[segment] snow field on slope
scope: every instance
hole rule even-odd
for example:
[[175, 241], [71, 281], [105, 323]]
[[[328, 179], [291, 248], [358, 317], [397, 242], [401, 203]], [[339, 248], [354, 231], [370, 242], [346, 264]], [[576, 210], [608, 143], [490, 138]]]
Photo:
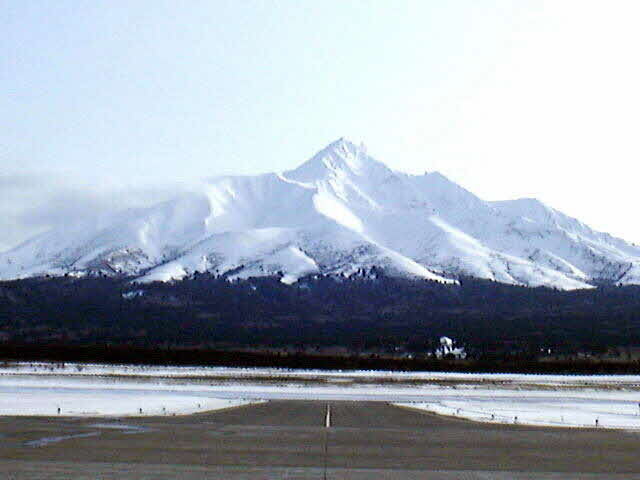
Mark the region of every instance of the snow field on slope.
[[[41, 235], [8, 252], [0, 253], [0, 280], [47, 274], [58, 275], [96, 273], [132, 275], [143, 281], [170, 281], [198, 272], [230, 273], [245, 278], [252, 275], [271, 275], [282, 270], [284, 282], [291, 283], [309, 273], [349, 273], [373, 266], [386, 268], [393, 275], [442, 280], [460, 273], [510, 283], [566, 289], [587, 288], [593, 279], [607, 279], [620, 284], [640, 284], [640, 248], [590, 228], [532, 198], [500, 202], [486, 202], [435, 171], [421, 176], [396, 172], [368, 155], [365, 149], [340, 138], [294, 170], [247, 177], [238, 176], [218, 177], [193, 186], [192, 192], [153, 206], [118, 213], [79, 225], [70, 218], [68, 226]], [[263, 232], [279, 231], [277, 236], [262, 236]]]

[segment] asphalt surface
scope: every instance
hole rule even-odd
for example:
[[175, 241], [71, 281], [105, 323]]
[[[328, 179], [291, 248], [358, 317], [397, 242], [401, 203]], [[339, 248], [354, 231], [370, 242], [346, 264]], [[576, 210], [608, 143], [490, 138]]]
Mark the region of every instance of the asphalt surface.
[[372, 479], [497, 479], [579, 479], [590, 480], [613, 479], [640, 479], [640, 434], [631, 432], [489, 425], [442, 417], [374, 402], [271, 401], [263, 404], [188, 416], [127, 418], [123, 420], [55, 418], [0, 417], [0, 479], [181, 479], [314, 479], [349, 480]]

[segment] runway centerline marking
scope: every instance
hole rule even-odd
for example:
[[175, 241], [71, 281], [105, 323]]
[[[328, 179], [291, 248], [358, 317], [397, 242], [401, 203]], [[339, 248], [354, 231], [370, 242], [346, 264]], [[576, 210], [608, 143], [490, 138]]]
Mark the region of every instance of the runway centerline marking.
[[326, 428], [330, 428], [331, 426], [331, 411], [330, 406], [328, 403], [326, 409], [325, 426]]

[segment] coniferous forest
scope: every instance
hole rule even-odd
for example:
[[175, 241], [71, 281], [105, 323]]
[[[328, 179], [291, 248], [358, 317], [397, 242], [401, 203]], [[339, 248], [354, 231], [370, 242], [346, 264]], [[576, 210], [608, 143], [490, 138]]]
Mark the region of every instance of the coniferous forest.
[[[34, 278], [0, 283], [0, 357], [46, 358], [48, 354], [70, 360], [82, 350], [89, 360], [100, 361], [105, 348], [134, 352], [128, 360], [149, 360], [148, 351], [244, 352], [246, 363], [290, 365], [281, 358], [296, 356], [304, 366], [320, 365], [300, 358], [358, 358], [357, 367], [429, 366], [441, 336], [448, 336], [467, 352], [467, 360], [457, 362], [459, 367], [480, 361], [485, 368], [512, 361], [551, 365], [572, 362], [609, 362], [614, 370], [636, 370], [640, 331], [640, 287], [601, 286], [590, 290], [562, 291], [546, 288], [529, 288], [463, 277], [458, 285], [389, 277], [376, 269], [347, 277], [313, 276], [288, 286], [274, 276], [235, 281], [202, 273], [181, 281], [138, 285], [125, 278], [89, 277]], [[223, 358], [203, 354], [182, 357], [190, 363], [215, 363]], [[178, 357], [164, 357], [168, 361], [179, 361]], [[270, 355], [281, 359], [272, 363]]]

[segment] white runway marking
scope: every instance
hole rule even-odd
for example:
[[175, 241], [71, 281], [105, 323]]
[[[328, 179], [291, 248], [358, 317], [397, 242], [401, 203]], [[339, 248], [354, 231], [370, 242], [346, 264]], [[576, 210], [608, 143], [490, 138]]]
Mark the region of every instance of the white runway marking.
[[331, 426], [331, 413], [330, 406], [331, 405], [327, 404], [326, 416], [325, 421], [325, 426], [326, 428], [330, 428]]

